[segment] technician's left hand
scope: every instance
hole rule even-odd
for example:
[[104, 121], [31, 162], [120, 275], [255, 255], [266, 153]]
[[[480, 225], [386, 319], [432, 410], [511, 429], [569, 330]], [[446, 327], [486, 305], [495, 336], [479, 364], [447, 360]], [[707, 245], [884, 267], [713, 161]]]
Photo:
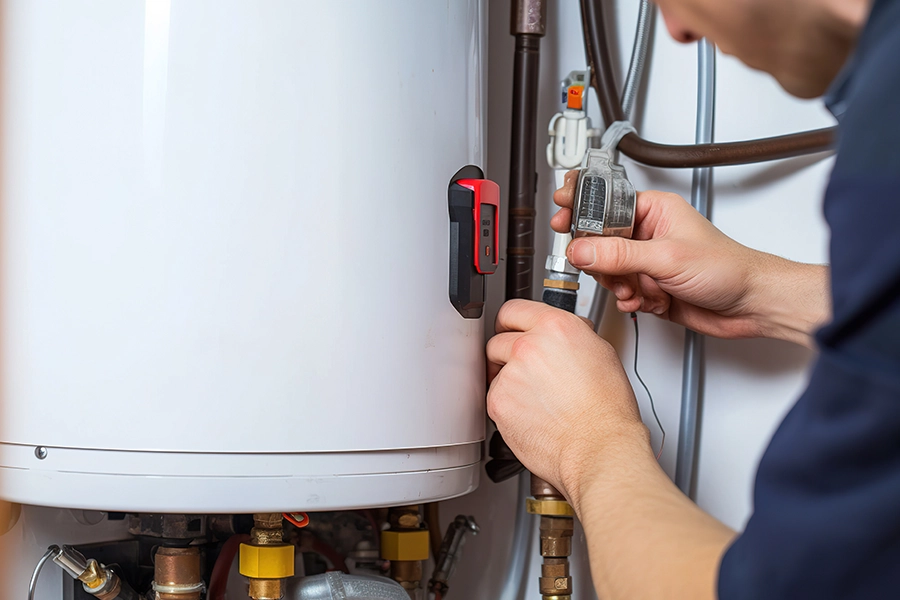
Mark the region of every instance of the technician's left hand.
[[578, 508], [579, 491], [601, 460], [615, 459], [618, 453], [650, 452], [649, 432], [642, 422], [633, 391], [615, 350], [578, 316], [537, 302], [514, 300], [503, 305], [497, 318], [496, 334], [487, 344], [488, 374], [491, 381], [487, 399], [488, 412], [511, 449], [529, 470], [554, 485]]

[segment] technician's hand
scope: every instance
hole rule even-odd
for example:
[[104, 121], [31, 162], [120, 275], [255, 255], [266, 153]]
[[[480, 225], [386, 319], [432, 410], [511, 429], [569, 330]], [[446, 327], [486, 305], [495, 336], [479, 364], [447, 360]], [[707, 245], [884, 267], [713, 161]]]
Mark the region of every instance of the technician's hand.
[[[775, 337], [809, 345], [811, 333], [830, 317], [827, 267], [796, 263], [748, 248], [725, 236], [678, 195], [649, 191], [638, 194], [633, 240], [615, 237], [587, 237], [577, 239], [570, 244], [567, 255], [572, 264], [593, 276], [616, 296], [618, 310], [625, 312], [640, 311], [652, 313], [702, 333], [722, 338]], [[567, 175], [564, 187], [556, 192], [553, 200], [563, 208], [551, 220], [552, 227], [559, 232], [569, 231], [577, 174], [573, 170]]]
[[625, 440], [652, 460], [648, 432], [641, 421], [633, 391], [614, 349], [594, 332], [589, 324], [575, 315], [537, 302], [514, 300], [503, 305], [497, 317], [496, 334], [487, 344], [487, 353], [491, 382], [487, 399], [488, 412], [513, 452], [530, 471], [546, 479], [576, 504], [580, 485], [591, 471], [590, 462]]

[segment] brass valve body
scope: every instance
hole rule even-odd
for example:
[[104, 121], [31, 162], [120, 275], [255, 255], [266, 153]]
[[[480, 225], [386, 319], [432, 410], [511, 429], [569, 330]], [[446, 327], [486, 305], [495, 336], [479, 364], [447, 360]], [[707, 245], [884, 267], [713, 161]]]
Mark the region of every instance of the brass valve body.
[[392, 529], [382, 532], [382, 558], [390, 561], [390, 576], [406, 590], [411, 599], [417, 599], [423, 577], [423, 561], [428, 559], [429, 551], [429, 531], [421, 528], [422, 522], [418, 505], [391, 508], [387, 517]]
[[256, 513], [254, 517], [254, 526], [251, 532], [250, 544], [240, 544], [240, 573], [249, 578], [249, 596], [254, 600], [281, 600], [284, 595], [284, 579], [294, 576], [294, 547], [283, 542], [283, 513]]
[[543, 560], [541, 576], [539, 580], [539, 588], [544, 600], [565, 599], [571, 598], [573, 582], [569, 569], [569, 563], [568, 558], [571, 554], [574, 529], [574, 521], [573, 517], [542, 516], [540, 523], [540, 547]]

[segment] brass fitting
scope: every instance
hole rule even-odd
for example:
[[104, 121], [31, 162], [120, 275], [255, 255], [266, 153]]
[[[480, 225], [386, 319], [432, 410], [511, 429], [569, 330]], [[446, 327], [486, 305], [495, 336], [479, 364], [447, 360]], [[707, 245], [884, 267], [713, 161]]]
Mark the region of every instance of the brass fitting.
[[561, 517], [541, 516], [540, 526], [541, 556], [554, 558], [571, 556], [572, 538], [574, 531], [574, 519], [570, 517]]
[[69, 575], [82, 583], [82, 587], [85, 592], [101, 600], [113, 600], [120, 597], [125, 598], [133, 598], [137, 595], [111, 570], [94, 559], [88, 559], [72, 547], [65, 545], [61, 548], [54, 546], [50, 548], [56, 550], [52, 560]]
[[540, 591], [544, 600], [551, 600], [555, 598], [571, 598], [573, 581], [570, 575], [568, 558], [571, 554], [574, 529], [574, 519], [570, 517], [542, 516], [540, 523], [540, 547], [543, 560], [541, 576], [539, 580]]
[[574, 517], [574, 510], [570, 504], [563, 500], [543, 500], [532, 498], [526, 498], [526, 504], [527, 512], [533, 514], [551, 516], [561, 516]]
[[572, 579], [570, 575], [568, 560], [564, 559], [545, 558], [542, 568], [541, 576], [539, 579], [539, 586], [541, 594], [545, 596], [564, 595], [569, 596], [572, 592]]
[[100, 600], [115, 600], [120, 594], [122, 590], [122, 583], [118, 576], [104, 567], [94, 559], [89, 559], [85, 570], [77, 579], [83, 583], [84, 590]]
[[200, 600], [201, 594], [205, 589], [201, 574], [200, 553], [197, 547], [178, 548], [170, 547], [162, 547], [157, 550], [154, 560], [155, 565], [153, 587], [156, 600]]
[[107, 581], [109, 577], [109, 573], [94, 559], [89, 559], [87, 563], [87, 568], [76, 578], [83, 583], [85, 587], [92, 590], [101, 588]]
[[294, 547], [283, 542], [283, 513], [254, 513], [254, 527], [251, 531], [250, 544], [240, 544], [240, 573], [249, 578], [249, 596], [254, 600], [281, 600], [284, 595], [283, 580], [294, 575]]
[[422, 529], [422, 522], [418, 505], [391, 508], [388, 515], [388, 520], [391, 526], [390, 530], [382, 532], [382, 543], [381, 548], [382, 558], [391, 561], [391, 578], [400, 583], [412, 599], [417, 599], [423, 577], [422, 561], [427, 560], [429, 555], [430, 537], [427, 529]]

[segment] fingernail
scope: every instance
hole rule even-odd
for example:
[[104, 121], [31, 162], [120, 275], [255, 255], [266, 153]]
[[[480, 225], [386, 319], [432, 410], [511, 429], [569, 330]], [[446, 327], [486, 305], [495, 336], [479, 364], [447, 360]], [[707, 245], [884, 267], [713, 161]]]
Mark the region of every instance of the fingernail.
[[569, 260], [572, 265], [577, 267], [590, 265], [594, 263], [595, 259], [595, 251], [593, 245], [588, 242], [582, 241], [575, 241], [569, 247]]
[[623, 283], [618, 283], [614, 285], [614, 293], [617, 298], [621, 300], [624, 300], [625, 291], [625, 287]]

